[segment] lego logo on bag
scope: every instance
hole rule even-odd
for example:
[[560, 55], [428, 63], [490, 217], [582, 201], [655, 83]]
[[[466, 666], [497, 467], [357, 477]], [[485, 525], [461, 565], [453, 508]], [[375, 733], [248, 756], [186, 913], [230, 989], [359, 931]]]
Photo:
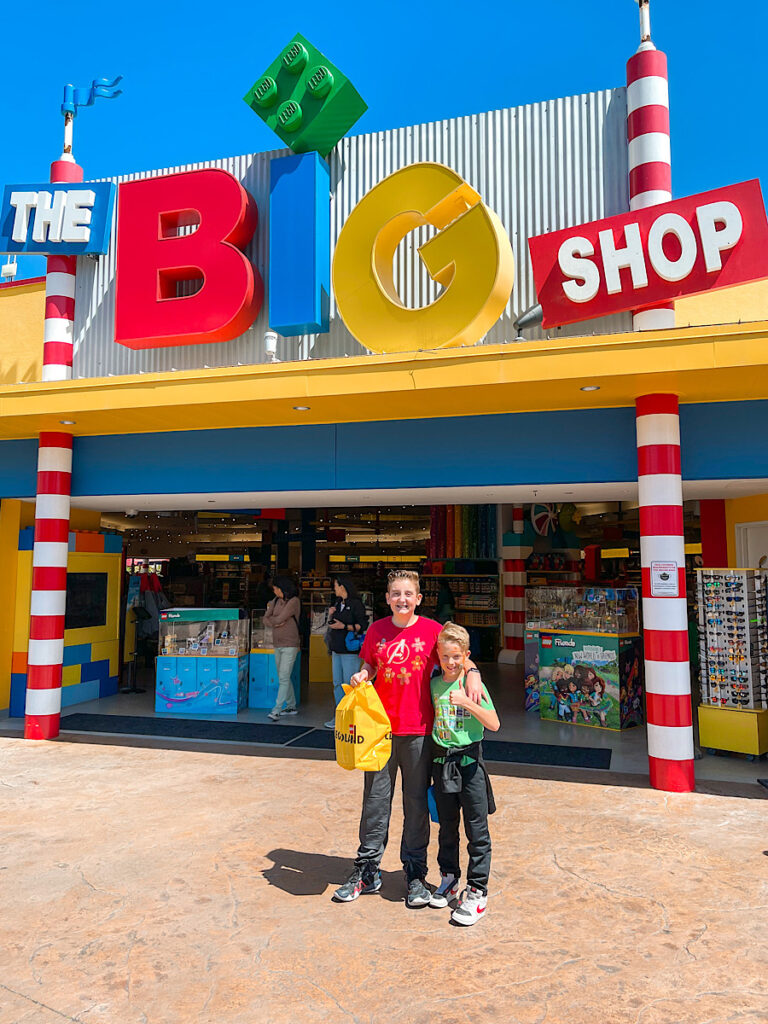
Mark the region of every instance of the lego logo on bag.
[[336, 741], [341, 743], [358, 744], [365, 742], [365, 737], [361, 734], [357, 734], [357, 729], [355, 725], [351, 725], [346, 733], [340, 730], [335, 730], [335, 735]]

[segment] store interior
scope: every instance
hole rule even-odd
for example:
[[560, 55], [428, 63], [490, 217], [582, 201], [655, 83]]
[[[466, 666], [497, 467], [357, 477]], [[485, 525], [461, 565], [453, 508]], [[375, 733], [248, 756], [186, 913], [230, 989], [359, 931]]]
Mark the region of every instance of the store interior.
[[[643, 722], [639, 518], [635, 501], [577, 501], [551, 503], [434, 505], [397, 504], [318, 508], [140, 510], [101, 511], [101, 529], [122, 539], [119, 692], [78, 704], [65, 711], [127, 716], [267, 723], [276, 683], [270, 632], [262, 620], [276, 574], [296, 581], [304, 612], [302, 652], [293, 676], [299, 711], [289, 725], [321, 730], [333, 713], [332, 669], [325, 639], [334, 575], [344, 572], [353, 578], [371, 619], [387, 614], [385, 595], [387, 574], [392, 567], [417, 569], [422, 577], [423, 614], [464, 624], [470, 635], [473, 655], [499, 711], [503, 726], [493, 740], [610, 750], [611, 770], [642, 775], [647, 772], [647, 747]], [[573, 634], [594, 655], [597, 636], [606, 662], [594, 673], [573, 676], [557, 649], [562, 640], [541, 649], [543, 630]], [[743, 755], [715, 756], [705, 750], [696, 768], [700, 778], [746, 780], [762, 774], [758, 765]], [[693, 617], [701, 550], [698, 501], [684, 502], [688, 594]], [[218, 684], [224, 676], [224, 655], [231, 656], [230, 702], [200, 702], [204, 677]], [[521, 589], [509, 586], [510, 568], [524, 571], [524, 597], [509, 599]], [[518, 544], [520, 559], [509, 560], [510, 544]]]

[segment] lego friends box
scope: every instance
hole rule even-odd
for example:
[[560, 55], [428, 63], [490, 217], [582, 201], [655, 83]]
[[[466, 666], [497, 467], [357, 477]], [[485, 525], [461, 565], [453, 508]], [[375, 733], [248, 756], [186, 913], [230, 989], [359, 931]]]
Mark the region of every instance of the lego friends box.
[[539, 709], [541, 719], [569, 724], [616, 730], [626, 729], [641, 724], [643, 720], [641, 658], [641, 642], [639, 636], [541, 632], [539, 643]]

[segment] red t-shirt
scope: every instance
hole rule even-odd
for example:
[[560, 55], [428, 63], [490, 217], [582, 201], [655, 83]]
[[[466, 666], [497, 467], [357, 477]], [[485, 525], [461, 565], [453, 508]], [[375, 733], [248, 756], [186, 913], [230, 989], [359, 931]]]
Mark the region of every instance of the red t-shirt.
[[397, 627], [390, 617], [378, 620], [368, 629], [361, 653], [363, 660], [377, 670], [375, 686], [389, 717], [394, 735], [424, 735], [432, 731], [434, 715], [430, 689], [430, 677], [438, 660], [436, 640], [442, 628], [440, 623], [421, 616], [409, 627]]

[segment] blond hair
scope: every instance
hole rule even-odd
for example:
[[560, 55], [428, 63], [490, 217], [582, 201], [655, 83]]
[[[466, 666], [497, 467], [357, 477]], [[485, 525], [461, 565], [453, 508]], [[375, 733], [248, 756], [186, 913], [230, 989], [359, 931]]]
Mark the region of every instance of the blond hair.
[[387, 581], [387, 593], [392, 585], [396, 580], [405, 580], [411, 582], [415, 585], [416, 590], [420, 593], [420, 581], [418, 572], [400, 569], [389, 571]]
[[438, 636], [437, 643], [457, 643], [463, 652], [468, 652], [470, 647], [470, 639], [467, 630], [462, 626], [452, 622], [447, 622], [443, 627]]

